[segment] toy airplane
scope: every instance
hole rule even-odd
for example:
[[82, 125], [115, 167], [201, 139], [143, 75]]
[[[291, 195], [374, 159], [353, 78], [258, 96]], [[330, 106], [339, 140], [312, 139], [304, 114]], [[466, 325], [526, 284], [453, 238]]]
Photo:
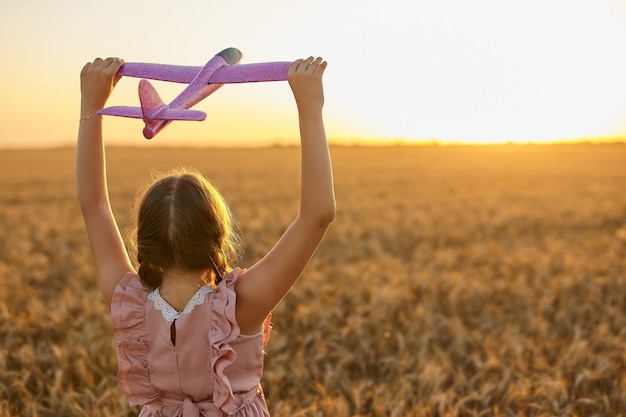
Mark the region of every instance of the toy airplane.
[[203, 67], [182, 66], [139, 63], [126, 63], [118, 70], [118, 75], [135, 77], [189, 84], [169, 105], [164, 103], [154, 88], [146, 79], [142, 79], [139, 83], [139, 96], [141, 107], [115, 106], [100, 110], [97, 114], [136, 118], [141, 118], [146, 123], [142, 133], [146, 139], [151, 139], [173, 120], [189, 120], [202, 121], [207, 117], [205, 112], [189, 109], [227, 83], [238, 83], [286, 80], [290, 62], [275, 62], [237, 65], [243, 55], [237, 48], [227, 48], [216, 55]]

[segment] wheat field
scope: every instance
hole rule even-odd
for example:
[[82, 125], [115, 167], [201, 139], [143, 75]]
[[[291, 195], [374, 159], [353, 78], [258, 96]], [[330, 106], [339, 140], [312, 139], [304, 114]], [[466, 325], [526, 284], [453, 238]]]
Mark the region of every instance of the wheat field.
[[[332, 147], [338, 212], [329, 233], [293, 290], [273, 312], [274, 331], [267, 349], [263, 384], [272, 416], [626, 416], [626, 145], [579, 145]], [[74, 190], [74, 149], [36, 150], [0, 151], [0, 416], [137, 416], [138, 409], [129, 407], [116, 384], [117, 359], [107, 309], [101, 298]], [[267, 251], [296, 214], [298, 206], [299, 159], [298, 148], [230, 149], [169, 149], [149, 148], [110, 148], [108, 152], [110, 198], [120, 226], [128, 230], [130, 208], [136, 192], [153, 168], [164, 170], [184, 164], [198, 168], [223, 191], [240, 223], [247, 252], [242, 266], [249, 266]]]

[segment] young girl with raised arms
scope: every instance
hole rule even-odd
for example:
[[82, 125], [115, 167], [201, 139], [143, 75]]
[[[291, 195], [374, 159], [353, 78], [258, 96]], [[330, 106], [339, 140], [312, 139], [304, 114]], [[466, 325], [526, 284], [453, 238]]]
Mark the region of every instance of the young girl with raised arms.
[[105, 104], [119, 78], [116, 74], [124, 62], [119, 58], [98, 59], [86, 64], [81, 73], [81, 106], [76, 161], [76, 186], [99, 283], [105, 302], [110, 305], [113, 330], [117, 343], [119, 363], [118, 383], [131, 405], [142, 405], [140, 417], [159, 416], [212, 417], [228, 415], [241, 417], [270, 415], [260, 385], [263, 367], [263, 348], [269, 332], [269, 315], [297, 280], [325, 234], [335, 214], [335, 205], [331, 164], [322, 115], [324, 100], [322, 77], [327, 64], [320, 57], [293, 61], [287, 77], [297, 105], [301, 140], [301, 194], [299, 214], [265, 257], [244, 271], [237, 266], [240, 248], [234, 220], [225, 201], [207, 179], [193, 170], [178, 170], [154, 182], [139, 201], [133, 242], [136, 246], [136, 263], [131, 261], [113, 215], [108, 195], [101, 117], [96, 114]]

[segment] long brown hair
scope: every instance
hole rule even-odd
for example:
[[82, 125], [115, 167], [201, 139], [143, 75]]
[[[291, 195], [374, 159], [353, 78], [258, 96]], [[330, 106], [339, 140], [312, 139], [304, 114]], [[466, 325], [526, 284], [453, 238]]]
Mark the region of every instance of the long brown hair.
[[155, 181], [144, 193], [139, 195], [135, 216], [134, 246], [139, 276], [146, 285], [154, 289], [161, 285], [164, 269], [175, 268], [191, 271], [208, 271], [205, 277], [206, 282], [215, 285], [220, 282], [223, 276], [238, 264], [242, 251], [239, 230], [226, 202], [218, 190], [204, 177], [198, 172], [185, 168], [181, 168], [173, 171]]

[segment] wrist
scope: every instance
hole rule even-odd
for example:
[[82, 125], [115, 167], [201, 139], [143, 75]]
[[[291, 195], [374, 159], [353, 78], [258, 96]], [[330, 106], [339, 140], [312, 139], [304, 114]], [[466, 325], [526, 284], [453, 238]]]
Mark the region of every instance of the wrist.
[[96, 107], [81, 107], [79, 122], [83, 122], [92, 119], [101, 119], [102, 116], [97, 113], [100, 109]]
[[323, 122], [323, 114], [321, 109], [298, 109], [298, 117], [301, 123], [311, 123], [315, 122], [316, 123]]
[[92, 119], [101, 119], [102, 117], [102, 116], [96, 113], [92, 113], [92, 114], [81, 115], [79, 119], [79, 122], [83, 122]]
[[315, 104], [307, 103], [306, 104], [302, 104], [297, 106], [298, 111], [300, 114], [321, 115], [323, 110], [323, 105], [319, 104]]

